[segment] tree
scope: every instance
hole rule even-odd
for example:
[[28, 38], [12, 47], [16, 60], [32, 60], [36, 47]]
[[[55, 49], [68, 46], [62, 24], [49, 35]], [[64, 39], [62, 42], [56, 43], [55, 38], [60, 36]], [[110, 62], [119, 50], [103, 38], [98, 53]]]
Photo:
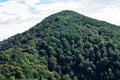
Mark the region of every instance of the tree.
[[52, 56], [52, 58], [51, 56], [48, 62], [48, 67], [50, 71], [53, 71], [56, 67], [57, 63], [57, 59], [56, 58]]

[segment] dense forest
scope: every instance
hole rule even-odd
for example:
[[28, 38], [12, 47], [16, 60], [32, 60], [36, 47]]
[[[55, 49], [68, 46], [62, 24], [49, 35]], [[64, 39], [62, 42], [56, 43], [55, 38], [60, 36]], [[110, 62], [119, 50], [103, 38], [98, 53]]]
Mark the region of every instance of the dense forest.
[[104, 21], [101, 21], [87, 17], [76, 12], [65, 10], [67, 11], [62, 11], [52, 15], [46, 18], [41, 22], [37, 24], [33, 27], [27, 31], [21, 34], [18, 34], [9, 38], [6, 40], [0, 42], [0, 80], [120, 80], [120, 26], [118, 26], [108, 23]]

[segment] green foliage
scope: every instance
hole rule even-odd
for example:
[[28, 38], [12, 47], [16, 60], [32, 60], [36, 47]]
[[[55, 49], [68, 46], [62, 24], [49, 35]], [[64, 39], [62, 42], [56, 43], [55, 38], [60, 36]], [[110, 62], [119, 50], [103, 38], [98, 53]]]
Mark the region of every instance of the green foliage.
[[50, 16], [45, 19], [40, 23], [39, 23], [29, 30], [21, 34], [18, 34], [8, 39], [1, 42], [0, 43], [0, 80], [119, 80], [120, 78], [120, 41], [120, 33], [120, 26], [116, 26], [112, 24], [103, 21], [99, 21], [95, 19], [90, 18], [72, 11], [63, 11], [56, 14], [54, 14]]

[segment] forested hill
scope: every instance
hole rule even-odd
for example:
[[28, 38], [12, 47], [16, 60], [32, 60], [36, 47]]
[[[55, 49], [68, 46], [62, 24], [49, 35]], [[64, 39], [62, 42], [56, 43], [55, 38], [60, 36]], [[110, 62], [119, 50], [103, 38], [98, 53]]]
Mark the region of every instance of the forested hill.
[[120, 80], [120, 30], [120, 26], [116, 26], [107, 22], [94, 19], [88, 17], [80, 14], [73, 11], [68, 11], [66, 10], [52, 15], [46, 18], [41, 22], [36, 25], [27, 31], [21, 34], [18, 34], [9, 38], [6, 40], [0, 42], [0, 80]]

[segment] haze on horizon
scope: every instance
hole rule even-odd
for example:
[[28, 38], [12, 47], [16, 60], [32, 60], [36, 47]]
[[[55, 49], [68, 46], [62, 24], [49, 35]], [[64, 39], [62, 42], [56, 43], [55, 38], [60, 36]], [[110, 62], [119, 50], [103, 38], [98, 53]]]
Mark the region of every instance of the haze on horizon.
[[120, 0], [58, 0], [60, 1], [56, 0], [0, 0], [0, 41], [1, 41], [8, 38], [9, 37], [18, 33], [21, 33], [27, 30], [33, 26], [38, 23], [46, 17], [57, 12], [59, 12], [63, 10], [72, 10], [84, 15], [100, 20], [106, 21], [113, 24], [120, 25], [120, 5]]

